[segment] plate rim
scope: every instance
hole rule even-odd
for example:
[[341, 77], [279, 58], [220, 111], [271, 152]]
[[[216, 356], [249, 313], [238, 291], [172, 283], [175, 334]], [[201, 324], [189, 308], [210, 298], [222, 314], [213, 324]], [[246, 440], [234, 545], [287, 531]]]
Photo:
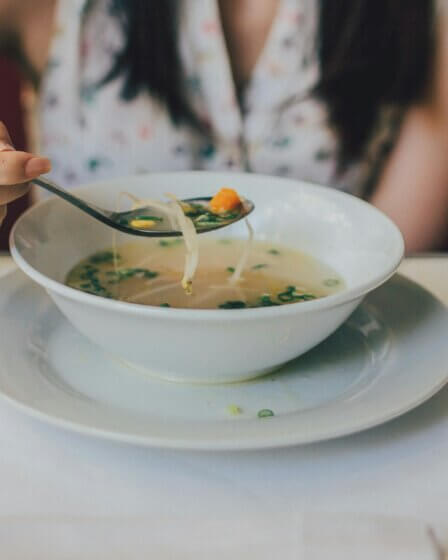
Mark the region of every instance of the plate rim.
[[[379, 413], [377, 417], [353, 424], [350, 428], [344, 425], [339, 428], [322, 430], [322, 435], [311, 434], [308, 438], [303, 433], [299, 434], [293, 430], [285, 435], [272, 435], [239, 439], [231, 441], [200, 437], [180, 438], [158, 435], [130, 433], [119, 429], [109, 429], [96, 426], [91, 426], [68, 419], [54, 413], [48, 413], [6, 393], [0, 387], [0, 401], [5, 403], [28, 416], [51, 426], [84, 436], [129, 445], [135, 445], [143, 447], [197, 451], [243, 451], [281, 448], [323, 442], [359, 433], [386, 423], [416, 408], [427, 401], [444, 387], [448, 382], [448, 366], [444, 375], [438, 375], [439, 381], [429, 386], [427, 390], [400, 406], [390, 408], [386, 413]], [[448, 320], [448, 309], [436, 296], [416, 282], [402, 275], [397, 275], [426, 293], [436, 302], [440, 311], [444, 311]], [[36, 285], [18, 269], [14, 269], [0, 275], [0, 283], [7, 281], [14, 277], [21, 277], [23, 285], [27, 284]], [[48, 298], [40, 286], [41, 297]], [[268, 421], [277, 421], [275, 417]]]

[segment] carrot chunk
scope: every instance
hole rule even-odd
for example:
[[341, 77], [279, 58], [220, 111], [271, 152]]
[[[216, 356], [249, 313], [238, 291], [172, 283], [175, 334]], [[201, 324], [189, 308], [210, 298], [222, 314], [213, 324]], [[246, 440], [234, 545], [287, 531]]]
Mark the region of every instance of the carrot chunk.
[[242, 202], [238, 194], [235, 190], [225, 187], [220, 190], [212, 199], [210, 202], [210, 208], [213, 213], [218, 214], [226, 213], [230, 211], [235, 209], [240, 206]]

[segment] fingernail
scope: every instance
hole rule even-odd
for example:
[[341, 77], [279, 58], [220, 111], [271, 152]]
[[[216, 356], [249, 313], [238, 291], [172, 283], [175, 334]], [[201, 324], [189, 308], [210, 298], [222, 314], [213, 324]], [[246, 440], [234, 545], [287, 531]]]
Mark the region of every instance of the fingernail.
[[48, 173], [51, 169], [51, 164], [50, 160], [46, 158], [35, 157], [28, 160], [25, 166], [25, 175], [30, 178], [35, 177], [41, 174]]

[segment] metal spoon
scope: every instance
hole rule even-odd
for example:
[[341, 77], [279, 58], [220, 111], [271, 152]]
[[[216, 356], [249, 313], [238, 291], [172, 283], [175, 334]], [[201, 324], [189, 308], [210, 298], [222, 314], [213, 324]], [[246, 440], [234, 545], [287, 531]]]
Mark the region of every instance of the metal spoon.
[[[161, 213], [150, 207], [144, 207], [129, 211], [121, 212], [116, 212], [104, 209], [81, 199], [47, 179], [37, 178], [31, 182], [55, 194], [101, 222], [115, 229], [128, 234], [147, 237], [166, 237], [183, 235], [180, 231], [172, 230], [167, 220], [163, 218]], [[216, 216], [216, 222], [204, 221], [204, 222], [193, 220], [197, 233], [204, 233], [216, 230], [232, 224], [246, 217], [254, 208], [253, 202], [245, 199], [240, 208], [224, 217]], [[155, 225], [151, 229], [135, 228], [130, 225], [130, 221], [143, 217], [154, 217]], [[198, 197], [182, 200], [181, 202], [207, 207], [212, 197]]]

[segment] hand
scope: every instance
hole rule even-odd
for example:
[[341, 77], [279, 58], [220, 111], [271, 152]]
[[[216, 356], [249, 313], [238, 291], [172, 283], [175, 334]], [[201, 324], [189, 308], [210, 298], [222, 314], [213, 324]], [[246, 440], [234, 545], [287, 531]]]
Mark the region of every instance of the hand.
[[50, 160], [35, 155], [31, 153], [16, 151], [12, 144], [8, 131], [2, 122], [0, 122], [0, 227], [6, 214], [6, 204], [24, 195], [28, 190], [28, 181], [42, 174], [49, 172], [51, 168]]

